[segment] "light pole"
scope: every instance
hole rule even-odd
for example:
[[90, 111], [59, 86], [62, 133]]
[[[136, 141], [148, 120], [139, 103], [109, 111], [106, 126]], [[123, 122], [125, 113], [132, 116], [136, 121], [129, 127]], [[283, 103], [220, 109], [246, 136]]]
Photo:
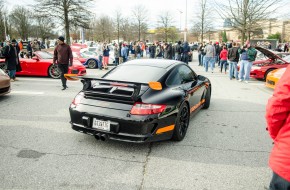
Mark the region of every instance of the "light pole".
[[184, 36], [184, 43], [187, 39], [187, 0], [186, 1], [185, 14], [185, 23]]
[[181, 10], [177, 9], [179, 11], [180, 15], [180, 32], [181, 30], [182, 18], [182, 14], [183, 12]]

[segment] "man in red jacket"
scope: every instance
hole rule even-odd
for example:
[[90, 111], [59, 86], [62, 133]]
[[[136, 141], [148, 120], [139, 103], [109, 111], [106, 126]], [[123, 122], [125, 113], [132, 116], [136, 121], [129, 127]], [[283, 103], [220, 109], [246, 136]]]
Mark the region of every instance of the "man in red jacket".
[[270, 184], [270, 190], [290, 190], [290, 67], [289, 65], [284, 74], [278, 83], [275, 89], [273, 96], [269, 99], [266, 112], [267, 128], [271, 137], [274, 142], [274, 146], [271, 153], [269, 163], [270, 168], [273, 170], [273, 177]]

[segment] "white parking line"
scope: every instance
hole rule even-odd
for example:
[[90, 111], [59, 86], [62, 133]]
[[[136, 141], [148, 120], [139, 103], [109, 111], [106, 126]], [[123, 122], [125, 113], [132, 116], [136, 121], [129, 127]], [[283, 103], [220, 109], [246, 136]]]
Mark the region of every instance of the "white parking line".
[[28, 95], [40, 95], [44, 94], [44, 92], [40, 92], [26, 91], [13, 91], [12, 89], [11, 94], [15, 94]]
[[43, 82], [60, 82], [60, 79], [45, 78], [28, 78], [18, 77], [17, 80], [18, 78], [19, 82], [24, 81], [28, 81]]

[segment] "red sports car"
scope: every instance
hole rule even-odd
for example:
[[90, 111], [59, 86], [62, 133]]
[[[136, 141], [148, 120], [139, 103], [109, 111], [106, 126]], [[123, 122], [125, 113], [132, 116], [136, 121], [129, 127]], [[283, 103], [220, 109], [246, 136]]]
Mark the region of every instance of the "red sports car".
[[[17, 76], [48, 76], [52, 78], [60, 78], [60, 72], [57, 66], [52, 64], [53, 60], [53, 54], [47, 52], [41, 51], [36, 51], [38, 52], [34, 52], [34, 54], [32, 58], [20, 58], [20, 62], [22, 70], [22, 71], [16, 73]], [[73, 65], [69, 67], [69, 69], [68, 73], [71, 74], [77, 74], [78, 76], [82, 76], [86, 74], [86, 68], [77, 60], [73, 60]], [[0, 65], [1, 63], [5, 63], [5, 59], [0, 59]]]
[[290, 60], [286, 57], [282, 58], [278, 55], [273, 52], [263, 48], [259, 47], [255, 47], [256, 49], [265, 55], [266, 59], [256, 60], [253, 64], [250, 74], [251, 77], [254, 78], [262, 80], [265, 80], [267, 77], [268, 73], [276, 69], [280, 68], [284, 68], [288, 66], [289, 63], [290, 65]]

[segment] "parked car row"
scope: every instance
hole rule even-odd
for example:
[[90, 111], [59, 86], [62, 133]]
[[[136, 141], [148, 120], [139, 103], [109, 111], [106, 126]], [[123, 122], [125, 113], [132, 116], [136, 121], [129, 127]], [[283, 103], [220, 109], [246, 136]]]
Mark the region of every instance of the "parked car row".
[[266, 86], [270, 88], [275, 88], [275, 86], [285, 71], [287, 66], [290, 64], [290, 53], [288, 52], [276, 52], [266, 49], [259, 47], [255, 47], [258, 51], [257, 59], [253, 63], [253, 65], [250, 74], [251, 77], [260, 80], [262, 80], [266, 81]]
[[[37, 51], [33, 53], [33, 57], [31, 58], [20, 58], [20, 63], [22, 70], [22, 71], [16, 73], [17, 76], [48, 76], [52, 78], [56, 79], [60, 78], [60, 71], [57, 66], [58, 65], [53, 65], [53, 54], [43, 51]], [[81, 76], [86, 74], [86, 68], [77, 60], [73, 60], [73, 65], [69, 67], [68, 73], [75, 74]], [[0, 59], [0, 68], [4, 69], [5, 65], [5, 59]]]

